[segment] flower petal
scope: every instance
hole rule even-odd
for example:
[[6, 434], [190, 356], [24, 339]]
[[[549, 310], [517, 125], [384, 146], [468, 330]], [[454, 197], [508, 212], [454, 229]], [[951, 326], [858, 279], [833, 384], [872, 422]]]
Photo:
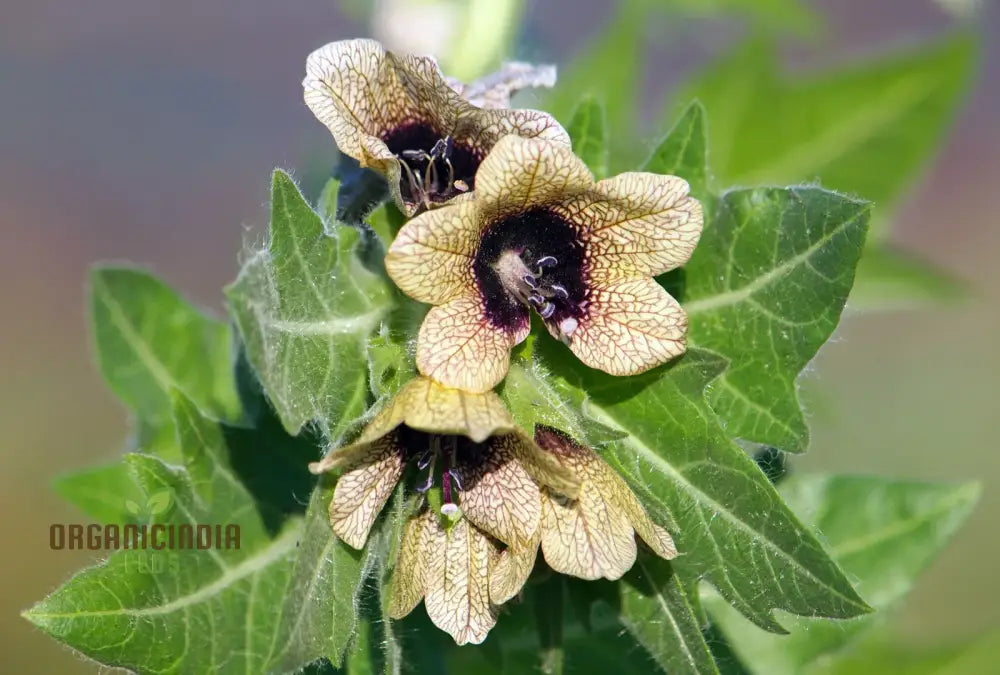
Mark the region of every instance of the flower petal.
[[580, 486], [580, 481], [573, 471], [562, 463], [550, 453], [542, 451], [530, 436], [518, 429], [509, 438], [519, 462], [538, 485], [547, 487], [558, 493], [571, 497], [576, 497]]
[[476, 393], [447, 387], [427, 377], [417, 377], [406, 385], [397, 396], [397, 405], [403, 409], [402, 421], [411, 428], [430, 433], [463, 435], [475, 442], [481, 442], [496, 434], [509, 433], [517, 427], [499, 396], [492, 392]]
[[584, 164], [566, 144], [539, 139], [529, 139], [509, 134], [500, 139], [480, 165], [476, 175], [476, 200], [481, 203], [491, 219], [523, 211], [533, 206], [555, 203], [591, 188], [594, 184], [593, 176]]
[[635, 172], [622, 174], [599, 182], [588, 192], [565, 202], [554, 210], [579, 227], [587, 245], [588, 276], [594, 285], [605, 285], [629, 278], [656, 276], [683, 265], [690, 259], [702, 231], [703, 220], [701, 204], [688, 195], [688, 182], [674, 176]]
[[588, 580], [603, 578], [614, 580], [625, 574], [635, 562], [637, 551], [633, 530], [625, 516], [606, 501], [594, 486], [586, 483], [581, 487], [578, 499], [572, 500], [543, 490], [543, 517], [541, 545], [545, 561], [554, 571]]
[[460, 138], [470, 138], [476, 147], [491, 148], [504, 136], [513, 135], [528, 139], [538, 138], [561, 144], [569, 148], [571, 143], [568, 133], [550, 114], [541, 111], [526, 109], [494, 109], [486, 110], [470, 107], [461, 112], [456, 120], [455, 135]]
[[527, 546], [533, 539], [538, 529], [541, 512], [539, 488], [517, 460], [518, 438], [512, 434], [490, 437], [481, 456], [471, 461], [463, 462], [460, 458], [458, 470], [462, 487], [459, 504], [463, 513], [476, 527], [511, 547], [520, 548]]
[[[645, 509], [633, 493], [623, 478], [592, 449], [575, 441], [563, 432], [538, 424], [535, 436], [538, 446], [564, 465], [572, 468], [581, 480], [580, 493], [597, 494], [606, 502], [609, 508], [625, 517], [631, 527], [657, 554], [666, 559], [677, 557], [677, 550], [669, 533], [650, 519]], [[585, 502], [582, 496], [579, 501]]]
[[454, 121], [453, 107], [468, 105], [447, 85], [433, 58], [409, 56], [400, 57], [386, 52], [378, 42], [366, 39], [355, 39], [329, 43], [308, 55], [303, 85], [305, 102], [320, 121], [330, 129], [340, 150], [365, 164], [364, 136], [380, 137], [403, 121], [420, 120], [449, 127]]
[[489, 593], [491, 602], [495, 605], [500, 605], [508, 601], [519, 593], [530, 575], [536, 559], [539, 543], [537, 537], [528, 547], [520, 549], [507, 548], [496, 557], [496, 561], [490, 574], [490, 580]]
[[489, 598], [489, 566], [498, 551], [487, 537], [470, 524], [468, 520], [462, 519], [445, 529], [438, 518], [427, 528], [429, 532], [425, 576], [425, 606], [429, 617], [437, 627], [449, 633], [458, 645], [481, 643], [496, 622], [497, 613]]
[[367, 452], [357, 457], [351, 468], [344, 472], [338, 479], [330, 506], [330, 519], [333, 530], [344, 542], [356, 549], [362, 548], [374, 522], [390, 496], [402, 473], [403, 467], [403, 450], [398, 441], [398, 437], [394, 432], [368, 445]]
[[684, 353], [687, 317], [683, 309], [666, 291], [650, 278], [628, 280], [592, 290], [586, 315], [579, 323], [569, 340], [570, 349], [587, 365], [614, 375], [632, 375], [646, 371]]
[[421, 514], [410, 518], [405, 527], [400, 545], [399, 552], [392, 575], [388, 611], [389, 616], [394, 619], [399, 619], [409, 614], [423, 598], [426, 572], [425, 559], [428, 551], [427, 528], [431, 525], [430, 520], [438, 518], [431, 510], [426, 510]]
[[432, 308], [425, 318], [418, 335], [416, 361], [418, 369], [423, 375], [433, 378], [446, 386], [473, 392], [484, 392], [490, 390], [504, 378], [509, 366], [511, 348], [525, 339], [530, 331], [526, 310], [524, 324], [512, 333], [497, 329], [487, 320], [483, 303], [478, 294], [471, 294], [451, 301], [447, 304]]
[[659, 556], [669, 560], [677, 557], [678, 552], [671, 536], [666, 530], [653, 522], [644, 508], [621, 477], [601, 459], [597, 458], [606, 476], [603, 480], [608, 489], [601, 490], [627, 518], [638, 536]]
[[385, 264], [388, 274], [404, 293], [420, 302], [437, 305], [443, 304], [473, 290], [474, 282], [471, 266], [479, 244], [481, 232], [478, 205], [473, 201], [463, 201], [423, 213], [409, 221], [398, 233], [385, 258]]

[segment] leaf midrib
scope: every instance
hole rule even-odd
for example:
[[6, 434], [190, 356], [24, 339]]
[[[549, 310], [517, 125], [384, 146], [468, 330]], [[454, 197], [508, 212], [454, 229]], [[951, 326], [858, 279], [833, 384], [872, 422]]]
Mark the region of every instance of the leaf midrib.
[[776, 281], [794, 268], [807, 261], [823, 247], [865, 215], [868, 205], [860, 205], [852, 216], [843, 220], [840, 224], [803, 251], [739, 288], [694, 300], [683, 305], [689, 317], [739, 303]]
[[164, 604], [149, 607], [135, 608], [122, 607], [115, 609], [78, 611], [72, 612], [52, 612], [28, 610], [24, 613], [25, 617], [43, 619], [78, 619], [99, 616], [149, 616], [169, 614], [206, 601], [218, 595], [243, 579], [265, 569], [277, 561], [286, 553], [295, 550], [301, 531], [301, 521], [288, 528], [267, 546], [228, 570], [212, 582], [192, 592]]

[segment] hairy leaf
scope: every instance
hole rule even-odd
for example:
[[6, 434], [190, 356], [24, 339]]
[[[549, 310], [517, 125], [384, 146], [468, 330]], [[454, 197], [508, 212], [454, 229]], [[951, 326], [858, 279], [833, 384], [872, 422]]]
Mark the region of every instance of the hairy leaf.
[[137, 269], [114, 267], [99, 267], [92, 270], [90, 284], [93, 340], [102, 372], [111, 389], [143, 422], [153, 434], [170, 425], [170, 391], [177, 388], [207, 412], [221, 418], [235, 418], [239, 409], [233, 373], [232, 337], [228, 325], [207, 316], [186, 302], [174, 291], [148, 273]]
[[78, 508], [94, 522], [122, 524], [135, 521], [134, 515], [127, 505], [130, 501], [138, 505], [144, 501], [145, 497], [132, 479], [128, 467], [120, 461], [79, 470], [58, 476], [53, 482], [53, 488], [58, 494]]
[[657, 147], [643, 166], [643, 170], [655, 173], [680, 176], [688, 181], [692, 195], [704, 202], [708, 196], [707, 132], [704, 107], [696, 101], [689, 105], [664, 139]]
[[813, 535], [791, 513], [752, 459], [730, 440], [703, 396], [705, 387], [725, 369], [726, 360], [706, 352], [691, 349], [680, 361], [633, 378], [615, 378], [581, 367], [567, 357], [563, 346], [549, 341], [539, 343], [535, 354], [559, 374], [548, 380], [594, 419], [627, 435], [606, 447], [604, 457], [625, 476], [657, 522], [668, 524], [681, 555], [672, 564], [683, 580], [704, 578], [717, 588], [727, 601], [760, 626], [779, 633], [784, 629], [771, 615], [771, 609], [782, 609], [791, 613], [846, 618], [864, 614], [870, 610]]
[[731, 191], [722, 197], [689, 264], [685, 267], [683, 301], [690, 320], [689, 342], [729, 358], [728, 368], [707, 394], [714, 408], [726, 422], [729, 435], [795, 452], [804, 451], [810, 436], [798, 399], [795, 379], [835, 329], [853, 282], [855, 269], [862, 250], [869, 217], [868, 205], [813, 187], [765, 188]]
[[[952, 485], [905, 482], [874, 477], [828, 476], [795, 476], [781, 485], [781, 492], [790, 506], [824, 536], [835, 558], [852, 577], [858, 579], [858, 589], [877, 610], [888, 610], [909, 591], [917, 575], [932, 561], [971, 512], [980, 492], [976, 484]], [[785, 622], [792, 635], [779, 637], [767, 635], [732, 612], [718, 596], [705, 598], [706, 606], [729, 639], [730, 645], [753, 672], [770, 674], [799, 673], [821, 655], [842, 647], [863, 632], [885, 619], [883, 612], [846, 621], [792, 618]]]
[[367, 399], [366, 343], [368, 337], [377, 326], [392, 303], [386, 280], [365, 268], [355, 253], [361, 235], [358, 229], [333, 224], [329, 233], [320, 217], [310, 208], [287, 173], [275, 171], [272, 185], [270, 242], [268, 248], [254, 254], [243, 267], [235, 283], [227, 289], [227, 296], [246, 346], [248, 356], [286, 429], [294, 435], [308, 422], [316, 421], [332, 440], [342, 433], [345, 426], [365, 408]]
[[178, 395], [174, 409], [179, 442], [186, 469], [169, 466], [149, 455], [127, 455], [125, 461], [147, 498], [166, 489], [173, 506], [152, 519], [152, 525], [232, 524], [239, 527], [239, 549], [123, 550], [112, 554], [105, 563], [81, 572], [47, 598], [25, 613], [25, 617], [44, 631], [101, 663], [147, 672], [173, 673], [207, 669], [218, 672], [264, 672], [275, 648], [276, 618], [273, 608], [283, 597], [298, 536], [297, 527], [290, 527], [274, 538], [269, 537], [251, 498], [227, 465], [221, 431], [216, 424], [202, 417], [193, 403]]
[[605, 120], [604, 106], [593, 97], [585, 97], [578, 105], [569, 123], [567, 130], [571, 139], [574, 153], [582, 159], [598, 180], [604, 178], [608, 172], [608, 140]]
[[665, 672], [673, 674], [688, 673], [692, 675], [717, 674], [718, 671], [701, 631], [701, 626], [694, 607], [696, 600], [692, 600], [669, 562], [650, 555], [640, 555], [635, 566], [621, 585], [621, 620], [635, 639], [645, 648]]

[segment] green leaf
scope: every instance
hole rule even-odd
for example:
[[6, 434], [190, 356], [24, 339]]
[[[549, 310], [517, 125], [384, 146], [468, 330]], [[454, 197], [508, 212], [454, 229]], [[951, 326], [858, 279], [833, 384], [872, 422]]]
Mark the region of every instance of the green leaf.
[[971, 512], [980, 492], [976, 484], [954, 485], [916, 483], [867, 476], [794, 476], [782, 484], [781, 492], [789, 505], [824, 536], [834, 557], [852, 578], [858, 579], [857, 589], [880, 613], [843, 621], [791, 618], [785, 624], [792, 634], [780, 638], [762, 632], [730, 610], [721, 599], [708, 597], [705, 604], [743, 663], [748, 664], [753, 672], [770, 674], [799, 673], [821, 655], [842, 647], [861, 633], [885, 619], [884, 611], [894, 606], [911, 588], [917, 575], [932, 561]]
[[608, 140], [606, 128], [604, 106], [593, 97], [585, 97], [578, 105], [567, 128], [575, 154], [581, 158], [598, 180], [608, 175]]
[[996, 656], [1000, 647], [1000, 631], [994, 630], [961, 644], [952, 644], [942, 647], [926, 647], [890, 644], [883, 638], [865, 645], [843, 657], [829, 661], [811, 671], [815, 675], [881, 675], [885, 673], [896, 675], [993, 675], [996, 670]]
[[974, 41], [963, 34], [947, 40], [846, 67], [794, 79], [781, 75], [771, 44], [759, 41], [749, 42], [682, 89], [681, 100], [699, 99], [706, 108], [712, 130], [712, 168], [722, 184], [761, 185], [821, 180], [824, 186], [862, 196], [884, 209], [891, 208], [935, 149], [947, 129], [970, 78], [974, 62]]
[[563, 430], [578, 440], [594, 447], [622, 438], [624, 434], [606, 426], [581, 413], [578, 406], [550, 380], [550, 372], [540, 360], [523, 358], [531, 349], [536, 336], [529, 336], [520, 357], [513, 359], [508, 374], [500, 386], [499, 393], [519, 426], [524, 429], [533, 429], [539, 424]]
[[329, 438], [336, 440], [353, 419], [365, 409], [367, 400], [366, 342], [391, 305], [391, 294], [384, 279], [365, 268], [355, 253], [361, 235], [358, 229], [335, 225], [328, 233], [321, 218], [310, 208], [287, 173], [276, 171], [273, 176], [270, 245], [250, 258], [226, 293], [244, 341], [249, 359], [288, 433], [295, 434], [309, 421], [317, 422]]
[[707, 133], [704, 107], [696, 101], [690, 104], [665, 138], [654, 151], [641, 170], [655, 173], [680, 176], [689, 182], [692, 195], [700, 200], [705, 201], [708, 194], [707, 155]]
[[701, 627], [692, 600], [669, 562], [650, 555], [639, 555], [635, 565], [621, 585], [621, 620], [631, 634], [646, 650], [664, 671], [673, 674], [687, 673], [694, 675], [711, 674], [718, 675], [718, 671], [701, 631]]
[[133, 517], [143, 512], [140, 503], [146, 501], [141, 491], [132, 479], [128, 469], [121, 461], [84, 469], [58, 476], [53, 482], [54, 491], [78, 508], [94, 522], [121, 524], [134, 521]]
[[290, 583], [271, 609], [280, 608], [281, 628], [275, 639], [280, 648], [272, 660], [281, 672], [293, 671], [324, 656], [338, 666], [355, 630], [357, 601], [362, 590], [361, 581], [364, 574], [365, 559], [363, 554], [348, 547], [333, 535], [328, 517], [328, 505], [333, 489], [321, 483], [312, 494], [299, 540], [297, 555], [290, 573]]
[[160, 429], [169, 428], [171, 410], [169, 392], [174, 389], [180, 390], [205, 411], [220, 418], [233, 419], [239, 414], [239, 406], [233, 374], [232, 336], [228, 325], [207, 316], [187, 303], [175, 292], [147, 272], [130, 268], [100, 267], [92, 271], [90, 281], [91, 317], [93, 340], [102, 373], [112, 390], [147, 426], [146, 438], [156, 435]]
[[725, 194], [715, 208], [692, 258], [684, 270], [683, 302], [690, 319], [689, 342], [729, 358], [729, 367], [707, 393], [714, 409], [725, 420], [730, 436], [800, 453], [808, 446], [809, 432], [800, 407], [796, 385], [798, 375], [832, 333], [837, 324], [854, 278], [854, 272], [863, 247], [869, 214], [868, 205], [813, 187], [741, 189]]
[[198, 550], [176, 548], [123, 550], [113, 553], [105, 563], [80, 573], [47, 598], [24, 613], [24, 617], [49, 634], [102, 664], [146, 672], [178, 673], [209, 670], [215, 672], [265, 672], [277, 645], [278, 614], [274, 610], [284, 597], [299, 534], [296, 523], [272, 539], [268, 534], [249, 494], [237, 480], [225, 460], [225, 445], [218, 424], [202, 417], [194, 403], [178, 395], [174, 407], [178, 441], [186, 468], [169, 466], [151, 455], [126, 454], [125, 462], [148, 499], [167, 490], [175, 507], [153, 517], [153, 523], [169, 526], [232, 525], [239, 527], [239, 548]]
[[686, 585], [703, 578], [716, 587], [728, 601], [759, 626], [778, 632], [783, 630], [770, 614], [773, 608], [797, 614], [849, 618], [871, 611], [809, 530], [798, 521], [751, 458], [731, 441], [703, 396], [705, 387], [727, 367], [724, 358], [692, 349], [679, 361], [632, 378], [615, 378], [581, 367], [568, 357], [564, 346], [550, 340], [538, 343], [535, 353], [555, 375], [548, 381], [599, 422], [628, 435], [609, 445], [602, 455], [624, 476], [658, 521], [669, 525], [682, 554], [672, 565]]
[[885, 246], [881, 245], [867, 248], [859, 264], [855, 284], [850, 297], [850, 309], [865, 311], [878, 311], [919, 308], [962, 300], [968, 296], [968, 290], [963, 283], [951, 277], [931, 264]]

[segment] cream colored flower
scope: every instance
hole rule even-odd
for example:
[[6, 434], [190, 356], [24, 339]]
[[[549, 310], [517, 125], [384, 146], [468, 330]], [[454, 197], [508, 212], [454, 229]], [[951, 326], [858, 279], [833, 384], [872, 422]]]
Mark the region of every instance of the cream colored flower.
[[[499, 606], [515, 595], [525, 583], [532, 568], [537, 549], [537, 543], [526, 549], [504, 548], [496, 539], [487, 535], [466, 518], [451, 521], [429, 509], [425, 509], [406, 523], [390, 587], [388, 613], [391, 618], [401, 618], [409, 614], [422, 599], [428, 615], [436, 626], [450, 634], [457, 644], [481, 643], [497, 620]], [[501, 563], [511, 557], [524, 562], [530, 556], [531, 564], [512, 565]]]
[[341, 151], [386, 176], [394, 200], [408, 216], [474, 190], [477, 167], [500, 138], [509, 134], [547, 139], [569, 145], [568, 134], [550, 115], [539, 111], [476, 108], [448, 85], [433, 58], [393, 54], [373, 40], [357, 39], [330, 43], [309, 55], [306, 66], [307, 74], [303, 82], [305, 102], [320, 121], [330, 129]]
[[653, 522], [623, 479], [592, 450], [577, 443], [563, 433], [540, 425], [536, 429], [535, 440], [542, 449], [550, 453], [581, 482], [575, 499], [543, 487], [542, 498], [541, 548], [546, 562], [554, 571], [586, 579], [618, 579], [633, 566], [637, 555], [636, 534], [657, 554], [666, 559], [677, 557], [677, 551], [668, 532]]
[[340, 470], [330, 506], [330, 521], [335, 534], [354, 549], [363, 547], [374, 522], [409, 466], [413, 489], [420, 494], [434, 489], [442, 505], [436, 510], [429, 507], [430, 498], [406, 525], [394, 574], [389, 614], [396, 619], [408, 614], [423, 598], [430, 618], [460, 644], [482, 641], [496, 620], [497, 606], [515, 596], [530, 574], [538, 546], [542, 509], [541, 485], [576, 495], [578, 482], [556, 457], [539, 449], [530, 437], [518, 429], [495, 393], [476, 394], [446, 387], [422, 376], [408, 383], [365, 429], [356, 443], [335, 451], [309, 467], [313, 473]]
[[405, 385], [386, 408], [379, 412], [354, 444], [334, 451], [308, 468], [317, 474], [336, 469], [341, 470], [330, 506], [331, 528], [346, 544], [359, 549], [409, 463], [427, 475], [415, 489], [424, 492], [434, 485], [440, 485], [446, 510], [455, 507], [479, 529], [511, 547], [524, 546], [535, 537], [541, 512], [539, 483], [575, 493], [576, 485], [564, 468], [547, 453], [542, 453], [528, 436], [517, 428], [496, 393], [475, 394], [443, 386], [422, 376]]
[[637, 374], [682, 354], [685, 348], [686, 313], [652, 278], [684, 264], [691, 256], [702, 230], [702, 210], [682, 178], [648, 173], [627, 173], [598, 182], [566, 145], [510, 135], [500, 140], [478, 168], [475, 196], [412, 218], [400, 231], [386, 256], [386, 269], [400, 288], [414, 299], [434, 305], [419, 331], [416, 362], [420, 372], [449, 386], [475, 391], [488, 391], [503, 379], [508, 369], [510, 349], [529, 333], [529, 308], [535, 308], [551, 334], [564, 341], [585, 364], [616, 375]]

